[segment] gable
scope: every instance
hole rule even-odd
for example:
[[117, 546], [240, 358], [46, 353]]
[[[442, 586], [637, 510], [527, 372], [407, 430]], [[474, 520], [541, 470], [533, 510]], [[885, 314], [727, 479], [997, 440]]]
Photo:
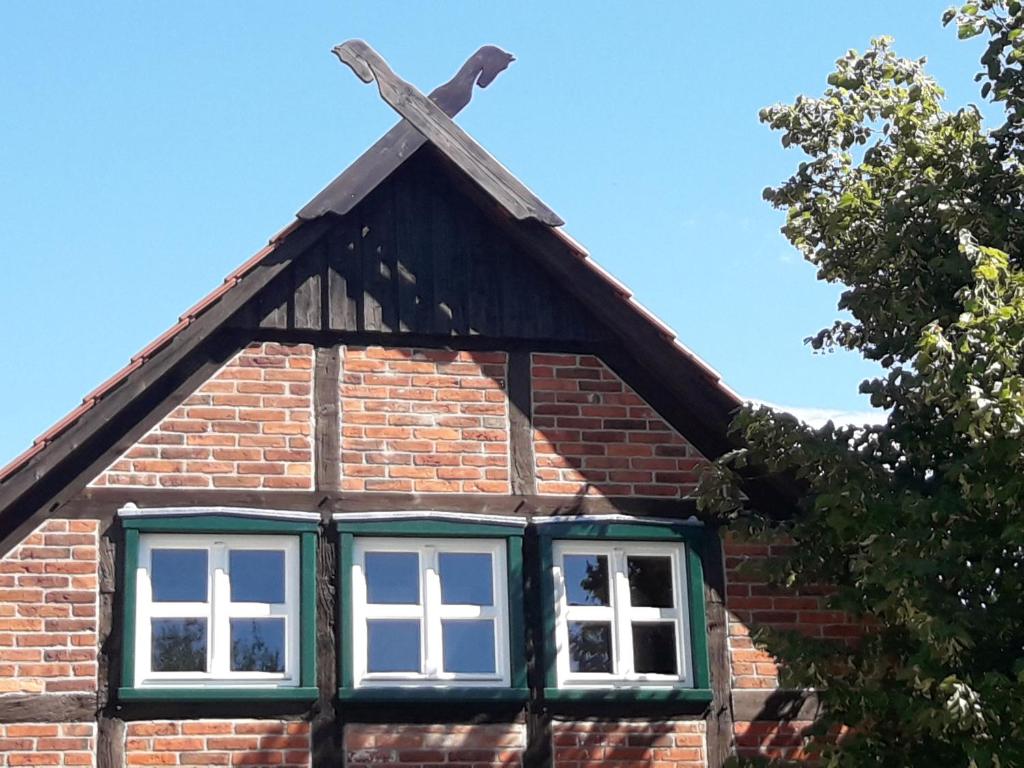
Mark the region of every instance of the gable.
[[336, 217], [328, 235], [271, 284], [247, 310], [236, 317], [233, 325], [250, 330], [311, 330], [595, 342], [611, 338], [606, 328], [530, 256], [529, 250], [511, 242], [488, 213], [456, 183], [444, 161], [428, 146], [417, 151], [345, 217]]

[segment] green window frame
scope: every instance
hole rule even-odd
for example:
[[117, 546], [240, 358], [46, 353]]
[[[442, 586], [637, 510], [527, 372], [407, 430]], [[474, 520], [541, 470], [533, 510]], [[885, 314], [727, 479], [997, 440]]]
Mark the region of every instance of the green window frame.
[[[242, 513], [208, 513], [200, 509], [182, 510], [176, 509], [173, 514], [149, 513], [120, 517], [124, 538], [122, 609], [122, 652], [121, 675], [118, 698], [123, 701], [227, 701], [270, 700], [310, 701], [317, 697], [315, 636], [316, 632], [316, 550], [319, 522], [273, 517], [254, 511], [249, 515]], [[296, 537], [299, 545], [299, 654], [298, 685], [274, 687], [234, 687], [198, 684], [194, 686], [155, 687], [137, 687], [135, 677], [137, 582], [141, 535], [153, 534], [208, 535], [267, 535]]]
[[[703, 560], [709, 546], [717, 546], [717, 538], [702, 525], [664, 521], [607, 522], [599, 520], [541, 522], [536, 526], [540, 545], [541, 601], [544, 626], [543, 673], [545, 684], [544, 695], [549, 701], [654, 702], [688, 701], [709, 703], [712, 699], [707, 643], [707, 627], [704, 592]], [[687, 687], [637, 683], [587, 687], [560, 687], [558, 677], [555, 565], [555, 542], [578, 542], [586, 540], [623, 543], [666, 542], [683, 545], [689, 634], [688, 641], [683, 647], [688, 650], [692, 673], [691, 686]]]
[[[338, 597], [340, 647], [338, 655], [339, 700], [346, 701], [389, 702], [442, 701], [519, 702], [529, 699], [525, 650], [523, 543], [526, 523], [474, 521], [470, 519], [432, 519], [426, 516], [397, 517], [387, 520], [370, 520], [342, 513], [334, 516], [338, 539], [339, 582]], [[355, 681], [355, 617], [353, 613], [353, 574], [356, 539], [375, 538], [390, 539], [499, 539], [504, 541], [507, 573], [508, 638], [510, 683], [508, 687], [442, 685], [424, 681], [419, 687], [411, 683], [400, 687], [357, 687]]]

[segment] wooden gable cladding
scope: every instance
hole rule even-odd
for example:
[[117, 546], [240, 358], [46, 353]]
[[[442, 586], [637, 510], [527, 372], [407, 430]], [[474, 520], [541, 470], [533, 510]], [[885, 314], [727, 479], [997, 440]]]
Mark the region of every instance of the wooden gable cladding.
[[430, 147], [418, 151], [345, 217], [336, 217], [328, 236], [300, 258], [261, 294], [251, 307], [235, 318], [234, 325], [251, 329], [374, 332], [589, 342], [607, 339], [607, 330], [520, 247], [513, 245], [486, 213], [455, 184]]

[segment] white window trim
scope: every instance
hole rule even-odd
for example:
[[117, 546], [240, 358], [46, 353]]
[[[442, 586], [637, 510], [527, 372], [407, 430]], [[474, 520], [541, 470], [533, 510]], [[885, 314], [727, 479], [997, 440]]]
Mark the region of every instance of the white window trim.
[[[300, 582], [299, 537], [284, 535], [247, 535], [142, 533], [139, 542], [139, 557], [136, 579], [135, 671], [136, 688], [195, 687], [281, 687], [298, 686], [300, 671]], [[204, 550], [208, 553], [208, 602], [153, 602], [150, 574], [153, 549], [166, 548]], [[207, 672], [156, 672], [152, 670], [151, 618], [205, 618], [207, 622]], [[230, 671], [230, 618], [267, 618], [285, 618], [285, 672], [279, 673]], [[285, 553], [285, 603], [232, 603], [227, 552], [232, 549], [279, 550]]]
[[[556, 669], [559, 688], [628, 688], [632, 687], [669, 688], [693, 687], [686, 560], [686, 545], [681, 542], [562, 540], [553, 542], [553, 571], [555, 590], [556, 650]], [[626, 557], [646, 555], [670, 557], [675, 605], [671, 608], [631, 607]], [[632, 643], [632, 625], [634, 621], [673, 622], [675, 626], [677, 675], [635, 673]], [[612, 639], [613, 673], [571, 673], [568, 626], [569, 621], [605, 621], [611, 623]], [[607, 557], [609, 572], [609, 606], [569, 606], [564, 576], [563, 559], [566, 554], [581, 555], [598, 555]]]
[[[467, 539], [380, 537], [357, 537], [353, 544], [352, 605], [353, 629], [353, 675], [355, 688], [400, 687], [507, 687], [511, 684], [509, 634], [509, 617], [506, 544], [504, 539]], [[367, 623], [369, 619], [421, 619], [421, 670], [420, 674], [400, 673], [372, 673], [368, 671], [368, 650]], [[443, 670], [442, 619], [478, 619], [493, 620], [495, 639], [495, 674], [448, 673]], [[437, 562], [437, 552], [475, 553], [492, 555], [493, 606], [442, 605], [441, 586]], [[418, 605], [388, 604], [368, 604], [365, 571], [366, 552], [395, 552], [416, 553], [419, 559], [420, 601]]]

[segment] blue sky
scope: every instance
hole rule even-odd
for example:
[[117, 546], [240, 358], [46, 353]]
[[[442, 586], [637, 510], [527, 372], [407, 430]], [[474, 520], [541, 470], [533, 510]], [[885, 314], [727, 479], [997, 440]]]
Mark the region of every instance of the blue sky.
[[566, 229], [745, 396], [798, 407], [853, 411], [867, 408], [856, 385], [873, 370], [851, 354], [813, 355], [801, 340], [834, 319], [838, 289], [823, 285], [778, 232], [782, 217], [761, 200], [761, 189], [786, 177], [800, 159], [756, 120], [761, 106], [819, 92], [835, 58], [881, 34], [891, 34], [903, 56], [926, 57], [954, 106], [974, 101], [979, 41], [963, 43], [939, 22], [948, 1], [910, 0], [697, 3], [689, 2], [265, 2], [254, 0], [80, 3], [7, 0], [0, 8], [0, 335], [7, 367], [0, 382], [0, 465], [15, 454], [266, 242], [301, 206], [396, 120], [389, 108], [328, 53], [333, 45], [353, 37], [365, 38], [406, 78], [426, 91], [446, 80], [481, 43], [496, 43], [519, 59], [463, 113], [459, 122], [568, 221]]

